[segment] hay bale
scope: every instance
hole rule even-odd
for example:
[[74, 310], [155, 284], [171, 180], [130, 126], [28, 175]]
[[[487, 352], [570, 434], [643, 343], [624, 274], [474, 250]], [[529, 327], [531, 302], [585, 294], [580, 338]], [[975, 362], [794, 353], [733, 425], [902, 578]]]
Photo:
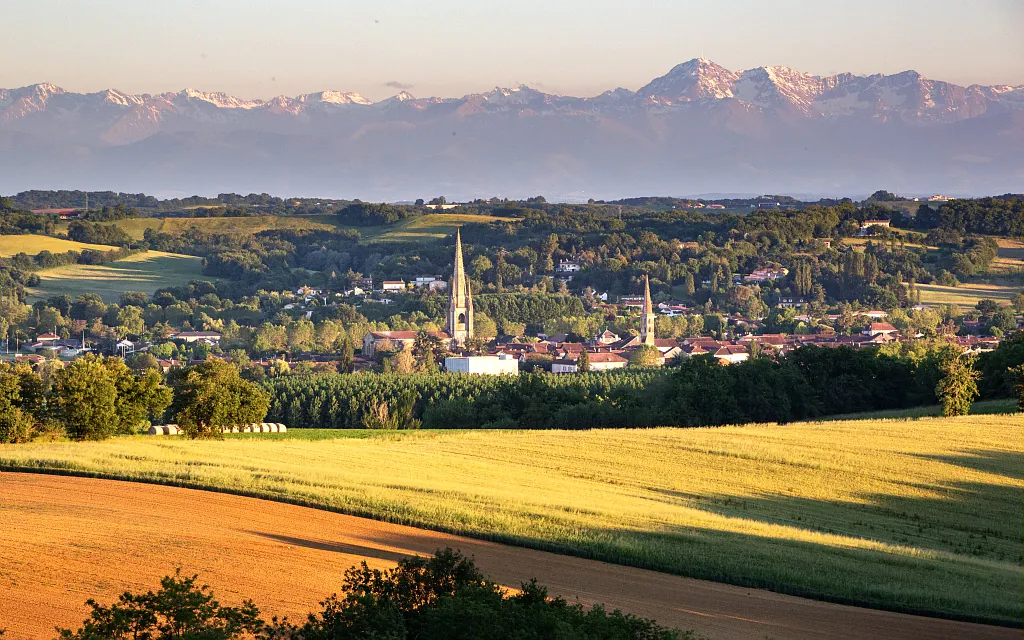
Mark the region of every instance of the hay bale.
[[177, 435], [181, 434], [181, 429], [176, 425], [171, 424], [165, 427], [167, 435]]
[[148, 435], [164, 435], [163, 427], [156, 425], [151, 425], [148, 430]]
[[252, 425], [244, 425], [241, 430], [242, 433], [251, 433], [252, 431]]
[[280, 423], [278, 423], [278, 431], [281, 432], [286, 432], [287, 430], [286, 426], [284, 424]]

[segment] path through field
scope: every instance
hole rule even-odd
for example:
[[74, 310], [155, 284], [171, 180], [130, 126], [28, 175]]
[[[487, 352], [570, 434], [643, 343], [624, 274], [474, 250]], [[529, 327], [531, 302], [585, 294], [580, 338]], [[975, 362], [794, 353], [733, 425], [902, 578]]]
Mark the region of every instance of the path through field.
[[450, 546], [474, 557], [487, 576], [512, 587], [535, 576], [555, 594], [589, 603], [600, 602], [677, 627], [695, 629], [711, 640], [817, 638], [1020, 638], [1020, 630], [956, 622], [843, 606], [496, 544], [281, 503], [203, 491], [119, 481], [0, 472], [0, 593], [0, 628], [9, 628], [5, 640], [51, 638], [54, 625], [75, 626], [87, 613], [83, 603], [90, 596], [107, 603], [124, 589], [148, 589], [180, 565], [185, 572], [196, 573], [228, 604], [250, 596], [265, 614], [300, 616], [340, 586], [345, 569], [364, 559], [373, 567], [388, 567], [403, 557]]

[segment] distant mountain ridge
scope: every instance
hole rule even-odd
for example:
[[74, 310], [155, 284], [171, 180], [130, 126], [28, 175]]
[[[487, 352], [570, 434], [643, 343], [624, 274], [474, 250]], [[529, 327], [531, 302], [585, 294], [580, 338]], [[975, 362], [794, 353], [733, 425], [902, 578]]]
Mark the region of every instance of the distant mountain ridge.
[[553, 95], [523, 85], [455, 98], [415, 98], [406, 91], [375, 103], [353, 92], [332, 91], [254, 101], [194, 89], [158, 94], [129, 94], [112, 89], [93, 93], [72, 93], [47, 83], [0, 91], [1, 190], [54, 187], [115, 188], [163, 193], [277, 188], [278, 192], [390, 198], [412, 197], [428, 188], [457, 197], [497, 194], [515, 196], [544, 192], [571, 197], [610, 197], [654, 190], [681, 195], [711, 191], [791, 191], [832, 193], [871, 190], [881, 185], [908, 191], [1007, 191], [1024, 181], [1024, 85], [960, 85], [925, 78], [913, 70], [896, 74], [816, 76], [776, 65], [734, 72], [701, 57], [682, 63], [634, 92], [620, 88], [587, 98]]

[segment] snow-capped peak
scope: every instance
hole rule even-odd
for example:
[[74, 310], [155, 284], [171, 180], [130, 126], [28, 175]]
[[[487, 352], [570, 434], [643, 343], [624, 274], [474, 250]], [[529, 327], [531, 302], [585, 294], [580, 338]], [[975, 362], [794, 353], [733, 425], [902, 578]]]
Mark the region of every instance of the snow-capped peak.
[[304, 103], [308, 102], [341, 105], [353, 104], [368, 105], [373, 103], [357, 93], [328, 90], [311, 94], [305, 94], [298, 97], [298, 101]]
[[219, 108], [232, 109], [252, 109], [262, 105], [262, 101], [245, 101], [222, 92], [211, 92], [213, 93], [202, 92], [193, 88], [187, 88], [178, 95], [190, 100], [196, 100], [208, 103]]

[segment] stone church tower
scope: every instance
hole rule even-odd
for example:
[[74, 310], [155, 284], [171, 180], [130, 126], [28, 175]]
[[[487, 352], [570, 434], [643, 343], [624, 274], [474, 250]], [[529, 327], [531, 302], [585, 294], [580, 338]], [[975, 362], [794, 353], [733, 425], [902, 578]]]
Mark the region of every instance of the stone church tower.
[[641, 343], [649, 345], [655, 345], [655, 316], [653, 312], [648, 276], [645, 273], [645, 285], [643, 309], [640, 317], [641, 331]]
[[447, 330], [456, 345], [465, 346], [467, 340], [473, 337], [473, 309], [470, 283], [465, 273], [463, 259], [460, 230], [457, 230], [455, 260], [453, 276], [449, 284], [449, 305], [447, 319]]

